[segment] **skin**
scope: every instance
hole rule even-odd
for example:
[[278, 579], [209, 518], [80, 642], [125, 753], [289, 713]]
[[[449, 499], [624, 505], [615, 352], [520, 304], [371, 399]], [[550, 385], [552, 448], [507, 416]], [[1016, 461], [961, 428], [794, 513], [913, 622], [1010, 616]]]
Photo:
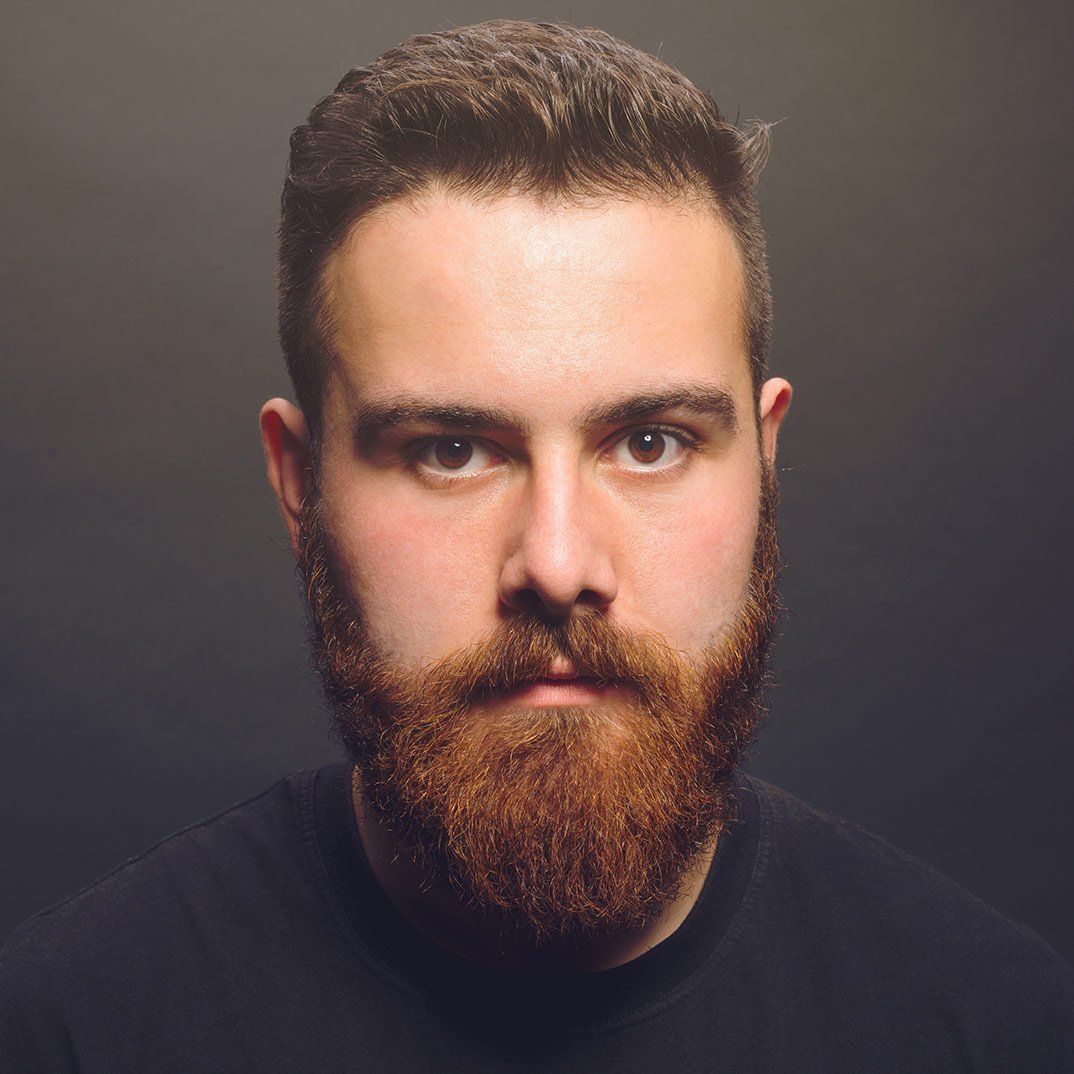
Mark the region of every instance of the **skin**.
[[[654, 631], [686, 655], [710, 647], [743, 604], [756, 534], [762, 456], [774, 467], [778, 432], [791, 400], [792, 385], [778, 376], [764, 381], [756, 411], [741, 330], [742, 264], [730, 230], [710, 209], [694, 205], [603, 199], [581, 206], [544, 203], [515, 193], [488, 200], [429, 190], [422, 197], [380, 208], [354, 229], [326, 268], [337, 319], [338, 363], [326, 383], [321, 489], [336, 568], [378, 649], [414, 670], [467, 644], [512, 615], [535, 610], [556, 619], [587, 603], [629, 631]], [[531, 964], [525, 952], [509, 952], [446, 891], [419, 894], [419, 879], [397, 856], [390, 836], [365, 809], [356, 786], [355, 811], [373, 872], [400, 910], [437, 942], [477, 960]], [[358, 449], [347, 425], [357, 406], [407, 391], [441, 402], [507, 408], [529, 423], [528, 436], [497, 428], [448, 430], [423, 425], [394, 430], [372, 449]], [[309, 444], [305, 416], [284, 398], [266, 402], [259, 416], [267, 470], [296, 554]], [[729, 392], [739, 416], [731, 432], [710, 416], [677, 410], [587, 430], [579, 417], [595, 404], [683, 384], [706, 384]], [[650, 925], [570, 954], [575, 968], [602, 970], [629, 960], [673, 933], [696, 901], [715, 846], [686, 875], [680, 896]], [[434, 474], [452, 475], [452, 456], [430, 445], [408, 466], [406, 446], [434, 436], [448, 446], [459, 436], [468, 449], [455, 484], [437, 484]], [[699, 449], [692, 453], [668, 431], [646, 457], [634, 434], [650, 430], [654, 422], [698, 437]], [[495, 719], [493, 702], [482, 718]]]

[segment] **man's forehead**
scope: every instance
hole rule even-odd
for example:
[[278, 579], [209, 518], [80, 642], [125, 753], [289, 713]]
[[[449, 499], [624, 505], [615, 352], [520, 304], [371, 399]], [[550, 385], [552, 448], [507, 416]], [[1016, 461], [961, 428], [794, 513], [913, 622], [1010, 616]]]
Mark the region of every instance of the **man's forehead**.
[[658, 313], [683, 317], [712, 315], [725, 318], [738, 308], [742, 295], [741, 263], [734, 237], [725, 221], [703, 205], [606, 198], [579, 205], [538, 200], [520, 193], [484, 199], [435, 191], [416, 199], [382, 206], [356, 224], [326, 267], [334, 311], [341, 329], [371, 331], [463, 323], [522, 331], [593, 330], [612, 318], [627, 321]]
[[648, 388], [701, 379], [748, 387], [748, 365], [741, 330], [742, 277], [737, 247], [726, 223], [700, 207], [607, 199], [582, 206], [553, 204], [514, 194], [484, 201], [439, 193], [413, 203], [388, 206], [357, 227], [335, 257], [330, 278], [338, 378], [349, 401], [392, 398], [421, 385], [424, 397], [521, 400], [551, 392], [575, 396], [584, 384], [604, 397], [618, 385]]

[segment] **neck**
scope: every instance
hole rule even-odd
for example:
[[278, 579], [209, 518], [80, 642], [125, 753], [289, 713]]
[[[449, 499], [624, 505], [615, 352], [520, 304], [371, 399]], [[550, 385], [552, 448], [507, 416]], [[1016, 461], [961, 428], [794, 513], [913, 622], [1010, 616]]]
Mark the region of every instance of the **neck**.
[[398, 911], [426, 936], [454, 953], [475, 962], [503, 970], [593, 972], [610, 969], [633, 960], [672, 935], [684, 921], [699, 897], [715, 852], [717, 839], [712, 840], [685, 873], [677, 896], [644, 926], [581, 942], [549, 942], [537, 946], [504, 940], [502, 930], [488, 915], [471, 910], [446, 886], [428, 884], [393, 833], [368, 806], [356, 768], [353, 774], [353, 806], [365, 853], [376, 880]]

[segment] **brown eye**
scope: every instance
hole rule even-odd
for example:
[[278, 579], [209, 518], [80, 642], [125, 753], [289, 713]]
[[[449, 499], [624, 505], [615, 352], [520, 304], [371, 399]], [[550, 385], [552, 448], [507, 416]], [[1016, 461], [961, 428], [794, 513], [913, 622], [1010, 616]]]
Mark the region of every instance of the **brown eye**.
[[665, 446], [665, 437], [659, 431], [653, 430], [635, 432], [629, 437], [627, 442], [632, 454], [638, 461], [650, 463], [658, 460], [663, 453]]
[[451, 470], [465, 465], [472, 456], [473, 452], [472, 447], [466, 439], [445, 438], [435, 442], [435, 461]]
[[410, 466], [423, 476], [433, 481], [447, 482], [478, 476], [488, 467], [488, 463], [496, 460], [497, 455], [478, 439], [467, 437], [441, 436], [422, 441], [411, 457]]
[[678, 431], [661, 427], [650, 427], [635, 430], [623, 436], [614, 446], [613, 453], [618, 454], [620, 463], [627, 469], [639, 472], [654, 471], [670, 471], [679, 464], [688, 461], [683, 457], [698, 450], [698, 441], [685, 431]]

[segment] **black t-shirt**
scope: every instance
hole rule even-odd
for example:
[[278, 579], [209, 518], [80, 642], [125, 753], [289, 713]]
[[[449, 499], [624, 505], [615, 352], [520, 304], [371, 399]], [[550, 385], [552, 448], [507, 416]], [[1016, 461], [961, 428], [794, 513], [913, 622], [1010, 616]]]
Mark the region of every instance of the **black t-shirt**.
[[448, 952], [412, 926], [384, 895], [366, 863], [350, 802], [350, 767], [342, 762], [287, 777], [260, 795], [165, 839], [80, 893], [20, 924], [0, 953], [0, 1068], [5, 1072], [122, 1072], [345, 1071], [768, 1071], [779, 1072], [1074, 1071], [1074, 972], [1037, 934], [999, 914], [939, 873], [877, 837], [744, 773], [740, 821], [722, 837], [702, 892], [685, 921], [671, 937], [625, 965], [597, 973], [533, 975], [493, 971]]

